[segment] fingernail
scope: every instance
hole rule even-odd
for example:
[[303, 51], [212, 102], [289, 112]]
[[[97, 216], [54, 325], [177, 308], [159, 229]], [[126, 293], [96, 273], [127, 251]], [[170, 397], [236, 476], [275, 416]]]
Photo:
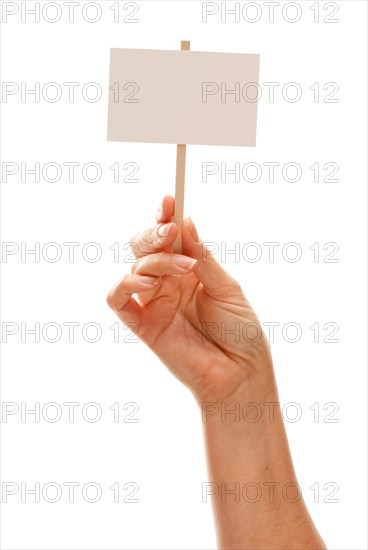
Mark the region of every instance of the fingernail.
[[159, 279], [155, 277], [147, 276], [142, 276], [139, 278], [139, 282], [145, 285], [153, 286], [159, 282]]
[[195, 241], [197, 242], [199, 241], [199, 237], [195, 226], [190, 216], [189, 217], [189, 229], [192, 236]]
[[197, 262], [197, 260], [183, 256], [177, 256], [174, 258], [174, 262], [176, 266], [187, 271], [188, 271], [194, 268], [194, 267]]
[[157, 233], [158, 233], [159, 236], [163, 237], [167, 236], [169, 232], [172, 225], [173, 225], [172, 223], [168, 223], [168, 224], [161, 225], [158, 229]]

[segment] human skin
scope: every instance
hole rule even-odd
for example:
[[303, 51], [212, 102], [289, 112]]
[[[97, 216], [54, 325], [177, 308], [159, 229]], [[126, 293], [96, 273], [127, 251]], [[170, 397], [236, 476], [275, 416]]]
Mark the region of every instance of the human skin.
[[138, 337], [152, 349], [172, 373], [191, 390], [201, 409], [209, 476], [205, 492], [211, 493], [219, 549], [318, 549], [326, 548], [308, 512], [298, 487], [280, 408], [270, 348], [255, 314], [239, 285], [208, 252], [199, 238], [193, 222], [187, 218], [182, 225], [182, 254], [173, 254], [173, 244], [179, 231], [173, 220], [175, 202], [173, 197], [165, 196], [156, 214], [156, 225], [134, 236], [132, 242], [137, 260], [132, 269], [108, 294], [107, 303], [124, 323], [133, 323]]

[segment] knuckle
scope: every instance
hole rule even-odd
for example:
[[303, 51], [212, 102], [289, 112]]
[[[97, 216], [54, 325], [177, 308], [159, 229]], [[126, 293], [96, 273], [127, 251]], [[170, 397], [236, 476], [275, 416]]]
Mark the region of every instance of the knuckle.
[[112, 309], [114, 309], [115, 301], [114, 290], [110, 290], [107, 295], [106, 298], [106, 302], [108, 306]]
[[134, 247], [134, 246], [137, 242], [139, 238], [138, 233], [135, 233], [130, 239], [128, 244], [132, 247]]
[[148, 229], [144, 231], [144, 233], [143, 237], [146, 245], [150, 248], [152, 248], [155, 244], [155, 231], [156, 230]]
[[122, 278], [120, 283], [119, 286], [120, 290], [125, 290], [128, 282], [129, 282], [130, 276], [129, 274], [125, 274]]
[[131, 238], [130, 245], [132, 252], [136, 258], [142, 257], [146, 254], [149, 253], [155, 248], [156, 244], [155, 231], [151, 229], [146, 229], [139, 233], [137, 233]]
[[129, 243], [129, 247], [134, 257], [137, 258], [141, 255], [139, 249], [139, 243], [136, 239], [135, 241], [130, 241]]
[[139, 273], [139, 270], [142, 262], [140, 261], [142, 260], [136, 260], [138, 261], [134, 263], [131, 268], [131, 272], [132, 274]]
[[106, 301], [108, 305], [111, 309], [115, 311], [119, 309], [121, 305], [119, 302], [121, 302], [121, 297], [119, 301], [119, 295], [121, 295], [121, 291], [124, 291], [126, 287], [129, 280], [129, 274], [125, 274], [122, 278], [119, 284], [113, 288], [109, 291], [106, 297]]

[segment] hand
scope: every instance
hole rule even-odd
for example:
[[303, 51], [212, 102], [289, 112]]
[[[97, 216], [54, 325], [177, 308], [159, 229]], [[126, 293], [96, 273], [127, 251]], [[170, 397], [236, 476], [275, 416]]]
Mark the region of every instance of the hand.
[[166, 196], [156, 215], [157, 225], [133, 237], [136, 261], [130, 274], [126, 275], [108, 295], [107, 302], [123, 322], [132, 324], [134, 331], [158, 356], [169, 369], [191, 390], [199, 401], [217, 401], [229, 399], [254, 380], [260, 380], [263, 388], [274, 381], [270, 349], [257, 317], [246, 299], [239, 285], [216, 261], [199, 239], [194, 225], [190, 219], [183, 220], [182, 229], [182, 242], [183, 256], [172, 252], [178, 229], [173, 220], [175, 202], [173, 197]]

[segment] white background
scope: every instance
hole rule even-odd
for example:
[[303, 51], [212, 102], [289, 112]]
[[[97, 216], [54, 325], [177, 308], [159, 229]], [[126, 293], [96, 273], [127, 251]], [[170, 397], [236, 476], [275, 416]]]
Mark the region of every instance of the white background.
[[[2, 419], [2, 482], [18, 483], [20, 489], [3, 504], [1, 545], [5, 549], [207, 549], [216, 547], [210, 503], [202, 503], [202, 484], [207, 480], [199, 410], [191, 396], [142, 343], [126, 342], [130, 332], [120, 324], [120, 343], [115, 343], [112, 327], [117, 320], [104, 301], [108, 290], [129, 269], [127, 244], [134, 232], [154, 224], [154, 213], [163, 195], [174, 193], [175, 145], [110, 143], [106, 139], [109, 61], [110, 47], [178, 49], [182, 39], [191, 41], [191, 50], [260, 53], [260, 82], [264, 91], [258, 105], [257, 148], [189, 146], [187, 152], [186, 214], [193, 216], [203, 241], [217, 243], [219, 253], [255, 241], [263, 254], [258, 262], [225, 254], [226, 268], [239, 280], [262, 322], [278, 322], [272, 347], [281, 403], [297, 402], [297, 407], [286, 409], [290, 417], [301, 411], [300, 421], [286, 423], [298, 479], [313, 518], [329, 549], [366, 549], [366, 361], [365, 357], [366, 203], [366, 33], [367, 3], [362, 1], [320, 3], [317, 23], [315, 2], [299, 2], [300, 20], [292, 24], [296, 7], [282, 13], [283, 1], [275, 10], [275, 21], [270, 23], [268, 6], [258, 1], [259, 21], [252, 23], [229, 16], [221, 23], [221, 2], [218, 13], [202, 21], [202, 2], [138, 2], [137, 24], [122, 21], [133, 8], [120, 3], [120, 22], [114, 24], [110, 1], [99, 2], [102, 18], [94, 24], [82, 17], [83, 0], [75, 7], [75, 23], [69, 22], [68, 8], [60, 1], [61, 20], [53, 25], [42, 16], [38, 24], [31, 15], [21, 21], [22, 4], [31, 9], [35, 2], [12, 2], [20, 11], [2, 23], [2, 80], [29, 88], [55, 81], [63, 89], [62, 98], [54, 103], [28, 95], [22, 103], [20, 92], [2, 99], [3, 146], [2, 163], [15, 162], [20, 171], [2, 184], [2, 239], [18, 248], [57, 243], [63, 255], [55, 264], [42, 255], [39, 262], [30, 254], [23, 263], [20, 252], [2, 257], [3, 286], [2, 303], [3, 332], [13, 326], [19, 330], [2, 345], [2, 400], [30, 408], [56, 401], [63, 413], [59, 422], [27, 415], [22, 423], [20, 412]], [[227, 168], [256, 161], [263, 170], [258, 183], [215, 175], [202, 183], [202, 162], [226, 163]], [[21, 181], [21, 164], [80, 162], [74, 182], [69, 182], [66, 165], [59, 182], [37, 181], [29, 174]], [[54, 482], [64, 489], [56, 504], [29, 495], [21, 502], [21, 482], [28, 487]], [[62, 329], [60, 340], [54, 344], [27, 334], [21, 341], [21, 322], [27, 327], [57, 323]], [[138, 163], [138, 183], [113, 182], [113, 163]], [[114, 502], [110, 486], [119, 481], [122, 501], [132, 490], [123, 485], [131, 481], [139, 485], [138, 503]], [[97, 504], [84, 501], [81, 489], [89, 481], [101, 486], [102, 496]], [[81, 409], [88, 402], [98, 402], [103, 416], [96, 424], [82, 418]], [[289, 162], [299, 163], [303, 174], [298, 182], [286, 182], [280, 169]], [[89, 161], [101, 165], [102, 178], [93, 184], [84, 178], [81, 169]], [[101, 85], [102, 98], [94, 103], [83, 98], [81, 90], [88, 81]], [[91, 241], [101, 246], [102, 258], [93, 264], [82, 257], [82, 248]], [[82, 338], [82, 328], [89, 322], [101, 326], [101, 340], [92, 344]], [[282, 97], [281, 89], [289, 82], [297, 82], [303, 93], [295, 104]], [[297, 242], [303, 257], [294, 263], [281, 255], [284, 245]], [[281, 333], [286, 323], [297, 323], [302, 332], [299, 342], [288, 343], [294, 332]], [[337, 182], [324, 182], [327, 162], [338, 164]], [[122, 422], [131, 410], [122, 407], [131, 401], [138, 404], [137, 423]], [[329, 81], [339, 85], [335, 104], [322, 101], [332, 89], [322, 90]], [[334, 242], [339, 248], [330, 264], [323, 261], [332, 249], [323, 250], [324, 244]], [[65, 482], [78, 482], [74, 503], [70, 503]], [[325, 323], [337, 323], [336, 343], [324, 342], [331, 329]], [[74, 423], [69, 422], [66, 402], [78, 402]], [[64, 82], [80, 82], [72, 103]], [[280, 162], [271, 183], [264, 162]], [[76, 322], [75, 343], [69, 343], [66, 322]], [[74, 262], [69, 261], [65, 242], [77, 243]], [[270, 262], [266, 242], [278, 242], [274, 262]], [[271, 102], [265, 82], [280, 82]], [[120, 422], [114, 424], [111, 404], [120, 403]], [[320, 182], [314, 182], [310, 165], [320, 163]], [[339, 422], [323, 422], [336, 405], [325, 409], [326, 403], [336, 403], [339, 410], [330, 418]], [[111, 245], [120, 242], [120, 261], [115, 264]], [[311, 86], [319, 82], [320, 100], [314, 103]], [[316, 263], [310, 246], [319, 242], [320, 256]], [[320, 324], [318, 342], [309, 326]], [[323, 22], [334, 9], [336, 23]], [[247, 19], [256, 18], [255, 7], [250, 7]], [[339, 488], [331, 503], [331, 483]], [[52, 5], [45, 17], [54, 18], [56, 12]], [[309, 407], [318, 403], [319, 419]], [[319, 486], [319, 495], [309, 488]], [[87, 15], [94, 18], [93, 5]]]

